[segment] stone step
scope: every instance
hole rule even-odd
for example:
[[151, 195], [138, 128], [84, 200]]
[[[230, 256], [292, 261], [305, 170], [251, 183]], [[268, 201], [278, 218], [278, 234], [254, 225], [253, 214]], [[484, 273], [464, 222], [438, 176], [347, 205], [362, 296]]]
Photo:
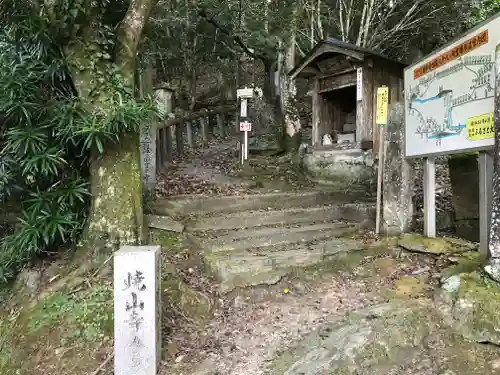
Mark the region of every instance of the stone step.
[[198, 238], [198, 242], [202, 250], [207, 253], [230, 251], [238, 251], [261, 248], [284, 247], [284, 246], [299, 243], [306, 243], [334, 237], [342, 237], [357, 232], [360, 228], [360, 224], [352, 223], [337, 222], [333, 223], [308, 225], [298, 227], [284, 228], [263, 228], [234, 231], [214, 239]]
[[[309, 208], [296, 208], [274, 211], [263, 210], [251, 212], [244, 212], [212, 217], [203, 217], [195, 219], [190, 222], [186, 223], [185, 231], [192, 232], [218, 231], [280, 225], [283, 226], [298, 224], [338, 221], [344, 221], [362, 223], [364, 227], [368, 227], [372, 226], [375, 219], [375, 214], [376, 208], [374, 204], [368, 203], [351, 203], [347, 204], [335, 205]], [[161, 220], [157, 217], [155, 223], [160, 224]], [[173, 219], [168, 219], [169, 224]]]
[[247, 251], [235, 252], [215, 252], [205, 255], [204, 259], [209, 271], [219, 280], [221, 292], [229, 292], [234, 289], [264, 284], [275, 284], [284, 276], [296, 267], [303, 267], [312, 266], [333, 259], [336, 255], [346, 252], [365, 249], [365, 245], [361, 241], [347, 238], [330, 238], [316, 243], [291, 246], [283, 251], [266, 251], [253, 254]]
[[160, 199], [154, 202], [149, 208], [150, 214], [161, 215], [179, 216], [186, 215], [203, 215], [226, 214], [249, 211], [268, 210], [276, 210], [298, 208], [315, 207], [332, 204], [338, 204], [360, 202], [365, 202], [371, 200], [362, 192], [355, 192], [349, 193], [325, 190], [317, 190], [319, 191], [297, 192], [284, 192], [227, 196], [209, 197], [205, 196], [175, 197]]

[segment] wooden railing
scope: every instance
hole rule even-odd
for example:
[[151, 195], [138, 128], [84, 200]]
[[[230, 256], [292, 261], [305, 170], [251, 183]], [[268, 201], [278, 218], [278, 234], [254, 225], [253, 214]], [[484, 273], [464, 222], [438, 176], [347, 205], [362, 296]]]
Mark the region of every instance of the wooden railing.
[[[216, 135], [223, 137], [234, 132], [236, 128], [234, 124], [234, 120], [236, 113], [236, 105], [227, 105], [208, 110], [201, 110], [186, 116], [166, 120], [157, 130], [156, 145], [156, 159], [157, 173], [167, 163], [184, 154], [186, 146], [192, 149], [199, 146], [207, 148], [210, 138]], [[202, 139], [198, 142], [197, 136]], [[215, 119], [215, 126], [211, 126], [214, 122]]]

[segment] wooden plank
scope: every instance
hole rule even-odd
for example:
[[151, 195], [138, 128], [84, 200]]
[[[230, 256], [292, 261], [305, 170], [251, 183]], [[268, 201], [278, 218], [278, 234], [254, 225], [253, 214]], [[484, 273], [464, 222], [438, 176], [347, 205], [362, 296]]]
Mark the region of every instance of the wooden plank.
[[206, 116], [213, 115], [219, 113], [230, 113], [234, 112], [238, 109], [236, 105], [232, 104], [230, 105], [222, 106], [214, 108], [210, 110], [205, 109], [192, 113], [188, 115], [181, 116], [177, 118], [171, 118], [163, 120], [162, 126], [169, 127], [177, 124], [178, 123], [192, 120], [197, 119], [202, 116]]
[[341, 56], [337, 56], [318, 62], [317, 64], [323, 74], [336, 74], [334, 75], [341, 74], [346, 71], [350, 70], [351, 72], [353, 69], [352, 64], [348, 61], [344, 55], [339, 55]]
[[319, 92], [321, 93], [338, 89], [342, 88], [356, 85], [356, 71], [351, 72], [339, 75], [334, 75], [324, 78], [319, 81]]
[[374, 69], [366, 64], [362, 66], [362, 71], [363, 93], [361, 101], [357, 101], [356, 108], [356, 142], [359, 143], [366, 141], [373, 141], [373, 101], [374, 81], [373, 83], [374, 75]]
[[319, 132], [321, 109], [321, 103], [319, 91], [319, 81], [316, 77], [313, 84], [312, 97], [312, 146], [319, 145], [321, 144]]

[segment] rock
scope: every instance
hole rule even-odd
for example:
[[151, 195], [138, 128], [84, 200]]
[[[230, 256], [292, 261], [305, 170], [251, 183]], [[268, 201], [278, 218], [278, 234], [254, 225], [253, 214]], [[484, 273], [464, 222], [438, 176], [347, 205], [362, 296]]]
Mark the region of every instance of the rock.
[[424, 375], [465, 374], [469, 375], [494, 374], [490, 362], [499, 356], [493, 347], [481, 346], [464, 340], [443, 328], [440, 317], [432, 308], [432, 304], [425, 300], [414, 302], [409, 301], [377, 305], [351, 314], [341, 321], [333, 323], [308, 336], [295, 348], [282, 354], [271, 364], [269, 373], [289, 375], [388, 375], [402, 375], [415, 374]]
[[182, 279], [175, 268], [172, 264], [165, 264], [162, 273], [162, 304], [165, 310], [169, 310], [173, 306], [181, 311], [193, 321], [197, 323], [201, 326], [205, 324], [211, 316], [213, 305], [212, 300], [205, 294], [193, 289], [186, 283]]
[[437, 255], [462, 253], [470, 250], [475, 246], [467, 242], [453, 238], [442, 237], [436, 238], [430, 238], [415, 234], [406, 234], [398, 241], [398, 245], [402, 248], [408, 251]]
[[148, 224], [149, 228], [164, 230], [173, 232], [182, 233], [184, 230], [184, 224], [181, 223], [167, 216], [151, 215], [147, 215], [146, 217]]
[[446, 323], [463, 336], [468, 339], [477, 342], [487, 342], [500, 345], [500, 285], [489, 279], [484, 275], [476, 271], [476, 272], [453, 275], [444, 280], [440, 289], [436, 291], [435, 298], [435, 304], [437, 309]]
[[339, 190], [361, 190], [370, 192], [373, 191], [376, 185], [376, 177], [373, 157], [371, 151], [363, 151], [360, 149], [335, 149], [331, 150], [316, 150], [311, 153], [305, 154], [302, 160], [302, 165], [307, 175], [313, 180], [320, 183], [332, 186]]
[[272, 134], [266, 134], [251, 136], [248, 141], [249, 153], [254, 154], [265, 154], [269, 153], [271, 154], [279, 152], [281, 149], [279, 143], [275, 134], [271, 133]]
[[19, 273], [16, 279], [14, 287], [16, 294], [31, 297], [37, 292], [40, 286], [42, 277], [42, 271], [35, 269], [25, 269]]

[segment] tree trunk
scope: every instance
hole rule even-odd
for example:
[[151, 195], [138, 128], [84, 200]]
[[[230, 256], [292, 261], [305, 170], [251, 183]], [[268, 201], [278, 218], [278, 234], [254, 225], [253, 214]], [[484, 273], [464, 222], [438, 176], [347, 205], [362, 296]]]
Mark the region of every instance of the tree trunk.
[[[90, 172], [91, 205], [88, 219], [81, 240], [81, 255], [99, 261], [101, 257], [106, 257], [113, 251], [124, 245], [137, 245], [144, 242], [146, 236], [142, 204], [142, 185], [140, 161], [139, 133], [131, 132], [122, 135], [118, 143], [109, 141], [103, 144], [103, 153], [96, 148], [91, 149]], [[99, 98], [90, 97], [92, 82], [97, 82], [97, 78], [90, 74], [88, 69], [82, 72], [73, 72], [73, 81], [78, 94], [88, 106], [90, 110], [101, 111], [107, 111], [106, 99], [116, 95], [113, 87], [105, 84], [98, 88]], [[123, 75], [132, 88], [134, 80], [133, 65], [128, 65]], [[79, 66], [91, 66], [91, 61], [81, 57]]]
[[500, 44], [496, 49], [496, 76], [494, 124], [495, 136], [494, 161], [493, 182], [491, 219], [489, 249], [489, 254], [485, 270], [494, 280], [500, 282]]
[[296, 96], [296, 88], [294, 80], [290, 78], [288, 74], [293, 68], [295, 64], [295, 45], [296, 41], [295, 37], [295, 33], [292, 33], [286, 52], [286, 56], [280, 56], [282, 63], [280, 66], [280, 78], [279, 82], [280, 94], [280, 105], [283, 116], [284, 124], [284, 129], [282, 143], [283, 149], [287, 152], [294, 152], [298, 150], [301, 142], [301, 127], [299, 115], [295, 102]]
[[142, 204], [141, 176], [138, 134], [127, 134], [121, 138], [120, 143], [107, 143], [104, 151], [101, 155], [97, 150], [93, 150], [91, 161], [91, 192], [92, 196], [91, 207], [86, 229], [83, 236], [83, 244], [86, 250], [91, 250], [94, 256], [108, 253], [123, 245], [137, 245], [143, 243], [145, 232]]

